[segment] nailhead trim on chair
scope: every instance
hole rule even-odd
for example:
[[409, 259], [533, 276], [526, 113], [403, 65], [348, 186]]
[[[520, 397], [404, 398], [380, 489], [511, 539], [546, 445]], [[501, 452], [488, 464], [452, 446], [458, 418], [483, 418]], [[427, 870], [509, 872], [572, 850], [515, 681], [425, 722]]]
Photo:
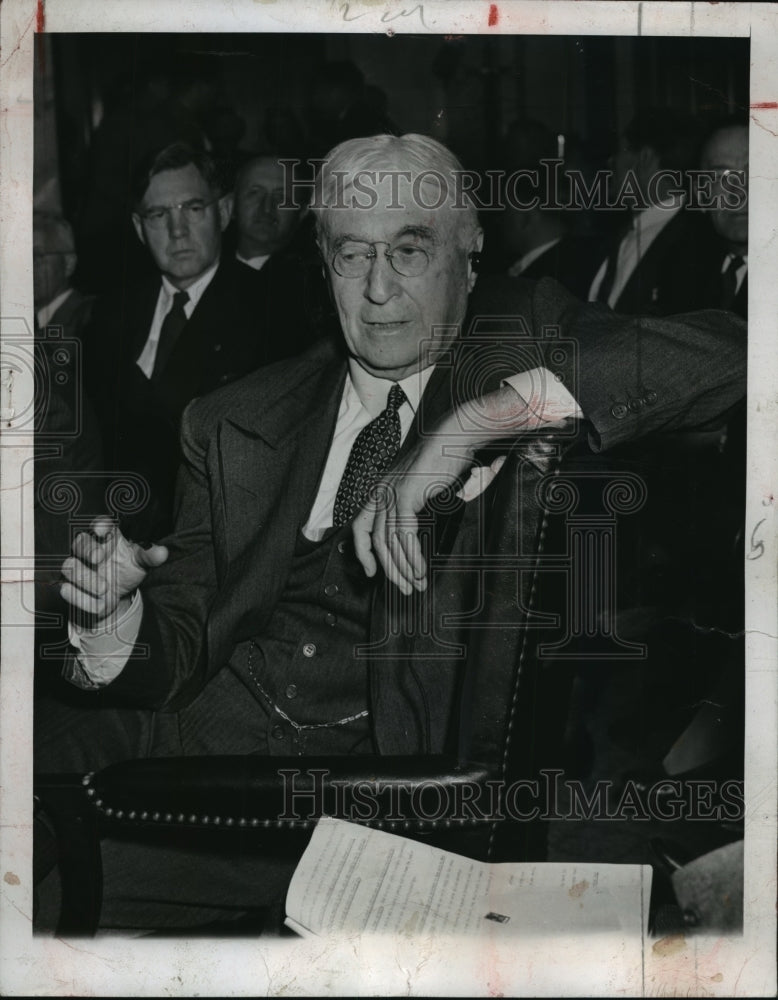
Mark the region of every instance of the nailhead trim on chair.
[[[274, 819], [251, 817], [227, 817], [179, 813], [175, 816], [169, 812], [163, 814], [158, 811], [114, 809], [97, 796], [97, 791], [91, 784], [94, 777], [94, 771], [81, 778], [88, 800], [98, 813], [106, 819], [117, 821], [197, 826], [232, 826], [271, 829], [307, 829], [315, 825], [317, 818], [301, 819]], [[437, 820], [359, 820], [365, 825], [380, 829], [409, 831], [430, 829], [434, 830], [480, 826], [492, 821], [487, 818], [480, 820], [473, 817], [460, 817]]]

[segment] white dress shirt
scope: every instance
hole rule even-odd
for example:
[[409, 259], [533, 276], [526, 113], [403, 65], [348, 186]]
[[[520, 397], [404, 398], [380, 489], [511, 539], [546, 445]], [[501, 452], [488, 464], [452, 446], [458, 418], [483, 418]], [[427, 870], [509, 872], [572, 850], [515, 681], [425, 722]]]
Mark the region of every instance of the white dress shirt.
[[67, 288], [48, 303], [37, 311], [36, 318], [39, 329], [43, 330], [60, 307], [68, 298], [73, 292], [73, 288]]
[[[631, 227], [619, 244], [615, 277], [607, 302], [613, 308], [639, 263], [651, 245], [661, 232], [684, 207], [684, 201], [676, 198], [661, 202], [633, 215]], [[607, 270], [608, 258], [602, 262], [592, 282], [588, 297], [588, 301], [595, 301]]]
[[259, 255], [248, 258], [243, 257], [240, 253], [236, 252], [235, 256], [238, 261], [257, 271], [261, 270], [263, 266], [269, 259], [271, 255]]
[[[737, 269], [735, 273], [735, 296], [739, 293], [747, 273], [748, 255], [740, 255], [742, 262]], [[730, 251], [725, 257], [722, 263], [721, 274], [724, 274], [731, 267], [736, 255]]]
[[[308, 539], [317, 540], [332, 526], [335, 497], [354, 442], [361, 429], [385, 409], [392, 381], [374, 377], [351, 358], [341, 399], [334, 434], [315, 500], [303, 532]], [[134, 595], [129, 608], [117, 621], [110, 617], [94, 631], [69, 625], [70, 642], [77, 651], [77, 658], [70, 663], [67, 679], [81, 688], [92, 689], [106, 685], [120, 674], [130, 656], [140, 629], [143, 606], [139, 590]], [[542, 423], [552, 424], [568, 418], [582, 415], [577, 403], [567, 389], [544, 367], [514, 375], [505, 380], [527, 404], [529, 411]], [[407, 399], [398, 410], [401, 426], [401, 441], [405, 440], [421, 398], [435, 367], [431, 366], [400, 381]], [[474, 469], [458, 495], [470, 502], [487, 487], [502, 466], [502, 456], [488, 467]]]
[[529, 268], [529, 266], [542, 256], [545, 252], [561, 241], [562, 237], [560, 236], [530, 250], [510, 266], [507, 273], [511, 277], [518, 277]]
[[[153, 371], [163, 322], [171, 308], [175, 294], [179, 291], [163, 274], [162, 283], [148, 337], [143, 349], [136, 362], [146, 377], [151, 379]], [[219, 264], [218, 260], [192, 284], [185, 289], [189, 297], [184, 307], [185, 316], [189, 319], [214, 276]]]

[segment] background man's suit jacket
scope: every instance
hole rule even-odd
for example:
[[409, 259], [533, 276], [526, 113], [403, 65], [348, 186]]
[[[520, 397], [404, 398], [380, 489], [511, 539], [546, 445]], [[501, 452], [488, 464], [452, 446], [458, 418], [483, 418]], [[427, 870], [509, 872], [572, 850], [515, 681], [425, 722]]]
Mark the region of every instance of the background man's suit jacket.
[[254, 289], [244, 267], [231, 260], [223, 260], [185, 326], [158, 381], [147, 379], [136, 363], [148, 337], [161, 285], [159, 276], [98, 300], [89, 334], [87, 384], [103, 429], [107, 468], [115, 472], [130, 471], [147, 479], [151, 494], [145, 506], [126, 517], [124, 525], [132, 537], [143, 540], [169, 531], [172, 525], [172, 504], [176, 472], [180, 459], [179, 435], [181, 413], [191, 400], [254, 370], [260, 365], [285, 357], [290, 343], [281, 336], [269, 338], [266, 330], [260, 335]]
[[687, 303], [688, 290], [683, 276], [690, 274], [690, 264], [700, 252], [699, 231], [699, 213], [688, 209], [681, 209], [663, 228], [641, 257], [613, 307], [616, 312], [646, 315], [665, 316], [686, 311], [691, 308]]
[[592, 282], [602, 260], [603, 240], [598, 238], [569, 234], [564, 236], [529, 265], [521, 275], [524, 279], [538, 280], [544, 277], [554, 278], [575, 296], [585, 301]]
[[[283, 589], [298, 533], [310, 512], [332, 435], [347, 364], [338, 343], [323, 341], [301, 357], [269, 367], [190, 405], [183, 418], [184, 461], [178, 489], [176, 533], [165, 541], [171, 551], [168, 562], [150, 574], [144, 587], [144, 618], [133, 659], [108, 689], [124, 702], [221, 718], [210, 752], [235, 752], [233, 735], [259, 708], [242, 678], [228, 665], [235, 643], [260, 633]], [[495, 388], [503, 375], [545, 364], [568, 384], [587, 416], [590, 444], [597, 449], [668, 426], [692, 426], [716, 416], [734, 404], [744, 391], [745, 351], [742, 324], [727, 314], [698, 314], [682, 324], [626, 319], [597, 306], [584, 308], [552, 280], [534, 283], [513, 279], [483, 284], [472, 301], [471, 316], [477, 319], [467, 338], [439, 363], [427, 387], [406, 448], [457, 400]], [[382, 753], [437, 752], [456, 738], [457, 699], [470, 672], [491, 655], [511, 674], [518, 662], [527, 631], [520, 626], [476, 632], [465, 649], [443, 659], [412, 661], [408, 653], [423, 653], [425, 640], [412, 634], [386, 639], [387, 602], [377, 587], [370, 631], [381, 655], [368, 660], [375, 743]], [[485, 494], [461, 512], [454, 539], [441, 542], [440, 549], [468, 551], [478, 544], [484, 504], [493, 512], [487, 546], [495, 552], [515, 552], [519, 532], [523, 550], [532, 553], [542, 513], [517, 475], [522, 463], [519, 447]], [[440, 573], [424, 599], [429, 613], [470, 606], [472, 582], [470, 575]], [[514, 593], [497, 596], [502, 605], [516, 606]], [[510, 675], [492, 696], [504, 698]], [[626, 406], [627, 399], [645, 399], [640, 408]], [[572, 336], [560, 352], [559, 334]]]

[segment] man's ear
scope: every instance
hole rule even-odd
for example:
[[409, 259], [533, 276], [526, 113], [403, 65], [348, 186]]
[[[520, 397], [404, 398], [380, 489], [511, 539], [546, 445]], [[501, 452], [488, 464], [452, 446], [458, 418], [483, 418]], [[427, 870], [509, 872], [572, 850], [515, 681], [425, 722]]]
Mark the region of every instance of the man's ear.
[[64, 256], [65, 275], [67, 279], [71, 278], [75, 271], [77, 263], [77, 257], [75, 253], [66, 253]]
[[143, 230], [141, 218], [137, 213], [132, 213], [132, 220], [137, 236], [142, 244], [146, 245], [146, 239]]
[[232, 216], [234, 198], [232, 193], [228, 193], [218, 199], [218, 205], [220, 221], [220, 227], [223, 232], [229, 223]]
[[468, 256], [468, 274], [467, 278], [468, 284], [468, 294], [472, 291], [477, 279], [477, 273], [474, 264], [474, 256], [481, 253], [483, 245], [483, 230], [479, 228], [474, 235], [471, 241]]

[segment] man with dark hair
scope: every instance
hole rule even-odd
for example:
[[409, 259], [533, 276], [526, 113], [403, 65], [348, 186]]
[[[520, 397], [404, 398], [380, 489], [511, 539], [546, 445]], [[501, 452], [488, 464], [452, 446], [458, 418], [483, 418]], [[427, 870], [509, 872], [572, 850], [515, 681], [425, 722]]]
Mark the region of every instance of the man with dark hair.
[[673, 296], [678, 267], [684, 265], [695, 248], [695, 229], [693, 213], [688, 212], [685, 172], [692, 163], [691, 124], [670, 109], [648, 109], [637, 115], [626, 129], [618, 147], [611, 158], [611, 199], [629, 215], [595, 274], [589, 289], [588, 300], [608, 303], [615, 311], [633, 314], [668, 315], [683, 310]]
[[88, 387], [100, 415], [106, 444], [108, 467], [115, 472], [130, 472], [139, 476], [137, 509], [127, 514], [127, 523], [136, 538], [154, 537], [171, 527], [174, 471], [179, 459], [178, 434], [180, 416], [189, 400], [252, 370], [263, 361], [251, 289], [234, 260], [221, 261], [222, 234], [231, 216], [232, 196], [226, 193], [210, 156], [179, 142], [151, 155], [139, 165], [134, 180], [133, 224], [138, 237], [149, 251], [157, 276], [136, 286], [120, 286], [96, 304], [88, 349]]

